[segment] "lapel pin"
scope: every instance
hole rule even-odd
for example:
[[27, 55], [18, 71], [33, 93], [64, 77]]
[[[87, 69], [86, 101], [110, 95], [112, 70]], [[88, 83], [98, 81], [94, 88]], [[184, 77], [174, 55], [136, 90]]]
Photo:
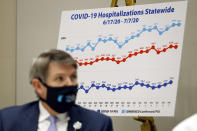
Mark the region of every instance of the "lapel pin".
[[82, 123], [78, 121], [73, 124], [74, 131], [76, 131], [82, 128]]

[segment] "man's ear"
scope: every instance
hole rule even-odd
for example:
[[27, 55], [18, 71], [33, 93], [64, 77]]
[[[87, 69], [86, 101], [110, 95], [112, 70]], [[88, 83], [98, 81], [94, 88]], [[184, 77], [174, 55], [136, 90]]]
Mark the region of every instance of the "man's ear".
[[39, 79], [35, 78], [33, 79], [32, 80], [32, 84], [36, 92], [39, 96], [42, 96], [44, 91], [43, 86], [40, 81]]

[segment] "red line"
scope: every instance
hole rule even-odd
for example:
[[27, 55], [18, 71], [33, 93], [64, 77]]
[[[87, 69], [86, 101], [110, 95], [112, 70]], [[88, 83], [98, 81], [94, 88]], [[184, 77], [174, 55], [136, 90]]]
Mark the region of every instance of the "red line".
[[[148, 53], [152, 50], [154, 50], [157, 54], [158, 56], [161, 52], [165, 52], [169, 49], [173, 49], [171, 48], [177, 49], [178, 47], [177, 42], [176, 45], [173, 45], [171, 44], [167, 47], [160, 50], [155, 48], [155, 45], [152, 45], [151, 48], [145, 50], [141, 50], [137, 52], [131, 53], [129, 53], [126, 57], [121, 59], [120, 57], [117, 58], [122, 60], [117, 60], [113, 57], [114, 58], [107, 57], [103, 57], [103, 56], [100, 58], [96, 58], [95, 60], [88, 62], [80, 62], [77, 60], [74, 61], [80, 65], [78, 66], [82, 66], [93, 65], [95, 63], [102, 61], [112, 61], [117, 63], [115, 64], [120, 64], [122, 62], [126, 62], [126, 60], [134, 56], [136, 56], [140, 54]], [[85, 60], [87, 60], [86, 58]]]

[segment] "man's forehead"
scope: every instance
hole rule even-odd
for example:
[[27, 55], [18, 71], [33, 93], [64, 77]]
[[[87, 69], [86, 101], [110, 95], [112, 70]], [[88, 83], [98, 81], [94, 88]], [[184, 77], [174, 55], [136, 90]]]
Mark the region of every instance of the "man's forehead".
[[69, 72], [73, 71], [71, 72], [76, 72], [76, 68], [72, 65], [65, 64], [51, 63], [50, 62], [48, 70], [49, 72], [52, 71], [56, 71], [54, 72], [59, 71], [71, 71]]
[[74, 65], [67, 63], [61, 63], [55, 62], [51, 62], [49, 65], [49, 66], [58, 67], [71, 68], [75, 68]]

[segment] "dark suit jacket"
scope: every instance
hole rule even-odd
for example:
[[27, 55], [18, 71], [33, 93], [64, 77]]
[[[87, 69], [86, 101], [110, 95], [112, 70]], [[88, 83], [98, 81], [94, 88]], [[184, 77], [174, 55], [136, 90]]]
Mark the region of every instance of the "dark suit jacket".
[[[0, 131], [37, 131], [38, 122], [39, 114], [39, 106], [38, 101], [30, 103], [20, 106], [11, 107], [1, 110], [0, 111]], [[68, 131], [74, 131], [73, 124], [78, 121], [82, 123], [82, 128], [76, 131], [113, 131], [112, 124], [112, 122], [110, 118], [94, 111], [88, 110], [77, 105], [75, 105], [69, 110], [70, 119], [68, 123]]]

